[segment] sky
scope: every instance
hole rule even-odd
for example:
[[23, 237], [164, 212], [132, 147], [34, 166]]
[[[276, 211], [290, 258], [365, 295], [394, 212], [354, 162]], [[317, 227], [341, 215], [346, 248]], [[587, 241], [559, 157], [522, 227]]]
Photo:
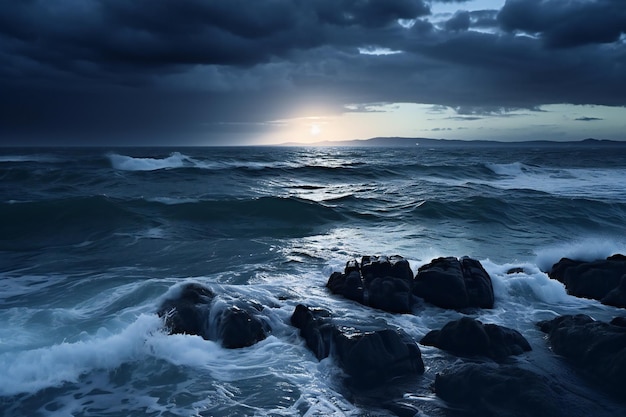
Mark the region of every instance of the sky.
[[132, 0], [0, 0], [0, 145], [235, 145], [358, 139], [386, 136], [497, 140], [501, 141], [606, 139], [626, 140], [626, 0]]

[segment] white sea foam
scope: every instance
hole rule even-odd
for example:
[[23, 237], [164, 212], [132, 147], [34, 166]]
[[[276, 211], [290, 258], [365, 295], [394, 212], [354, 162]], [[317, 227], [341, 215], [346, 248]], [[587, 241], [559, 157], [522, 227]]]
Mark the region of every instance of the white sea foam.
[[588, 198], [605, 198], [626, 200], [626, 190], [623, 185], [623, 178], [626, 178], [626, 169], [606, 168], [550, 168], [530, 166], [519, 162], [507, 164], [485, 164], [488, 168], [502, 177], [494, 181], [472, 181], [478, 183], [482, 183], [505, 189], [526, 189], [540, 191], [562, 196]]
[[503, 164], [487, 163], [486, 166], [488, 168], [498, 175], [512, 176], [516, 176], [522, 174], [527, 166], [520, 162], [512, 162], [514, 163]]
[[591, 238], [581, 239], [575, 241], [538, 249], [535, 262], [538, 267], [543, 271], [549, 271], [554, 264], [564, 257], [576, 260], [585, 261], [592, 261], [602, 259], [617, 253], [626, 253], [626, 239], [621, 241], [608, 237], [589, 237]]
[[62, 343], [48, 347], [25, 351], [9, 352], [0, 354], [0, 367], [3, 371], [0, 375], [0, 395], [12, 395], [24, 392], [34, 392], [44, 388], [58, 386], [66, 382], [76, 382], [80, 376], [94, 369], [112, 369], [125, 362], [137, 360], [144, 356], [149, 349], [146, 340], [149, 335], [159, 331], [162, 324], [161, 319], [154, 315], [141, 315], [134, 322], [120, 332], [73, 343]]
[[173, 152], [170, 156], [162, 159], [154, 158], [138, 158], [112, 153], [107, 155], [115, 169], [127, 171], [150, 171], [164, 169], [181, 168], [187, 165], [192, 166], [193, 162], [191, 158], [179, 152]]

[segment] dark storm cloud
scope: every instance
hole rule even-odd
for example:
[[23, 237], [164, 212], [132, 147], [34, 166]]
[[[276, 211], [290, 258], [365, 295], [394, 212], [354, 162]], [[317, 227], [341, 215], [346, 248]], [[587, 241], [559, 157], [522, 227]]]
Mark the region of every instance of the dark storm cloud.
[[468, 30], [470, 26], [470, 13], [467, 11], [460, 11], [456, 13], [455, 12], [454, 16], [445, 22], [444, 26], [446, 30], [455, 31], [459, 31]]
[[[574, 1], [509, 0], [502, 10], [460, 11], [442, 25], [431, 22], [429, 2], [420, 0], [217, 0], [213, 1], [193, 0], [32, 0], [9, 2], [0, 7], [0, 140], [10, 137], [41, 137], [42, 133], [77, 138], [83, 133], [104, 138], [127, 137], [154, 140], [156, 134], [200, 137], [206, 134], [227, 135], [277, 127], [265, 122], [296, 116], [298, 109], [315, 108], [331, 113], [367, 108], [370, 103], [416, 102], [455, 108], [462, 115], [485, 115], [519, 108], [536, 109], [547, 103], [626, 105], [626, 46], [617, 40], [624, 29], [622, 0]], [[360, 51], [402, 51], [391, 55], [366, 55]]]
[[498, 18], [504, 29], [511, 31], [521, 31], [533, 34], [538, 34], [548, 46], [558, 48], [600, 43], [611, 43], [619, 40], [621, 34], [626, 33], [626, 6], [623, 0], [598, 0], [576, 1], [550, 0], [508, 0], [500, 13]]
[[593, 121], [598, 121], [603, 120], [602, 118], [592, 117], [580, 117], [575, 119], [577, 121], [582, 121], [586, 122]]

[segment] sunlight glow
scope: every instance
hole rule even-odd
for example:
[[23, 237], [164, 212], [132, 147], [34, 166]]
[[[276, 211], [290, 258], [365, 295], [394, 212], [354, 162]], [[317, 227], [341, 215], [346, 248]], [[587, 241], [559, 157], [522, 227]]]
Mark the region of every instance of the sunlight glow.
[[310, 135], [313, 136], [318, 136], [321, 132], [321, 127], [317, 124], [312, 124], [310, 127]]

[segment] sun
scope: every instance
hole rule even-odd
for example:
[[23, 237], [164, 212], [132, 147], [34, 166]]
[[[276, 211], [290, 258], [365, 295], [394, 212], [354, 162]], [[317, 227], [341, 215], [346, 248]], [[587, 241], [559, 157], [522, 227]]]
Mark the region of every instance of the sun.
[[313, 136], [318, 136], [321, 132], [321, 128], [319, 124], [311, 124], [309, 131], [310, 135]]

